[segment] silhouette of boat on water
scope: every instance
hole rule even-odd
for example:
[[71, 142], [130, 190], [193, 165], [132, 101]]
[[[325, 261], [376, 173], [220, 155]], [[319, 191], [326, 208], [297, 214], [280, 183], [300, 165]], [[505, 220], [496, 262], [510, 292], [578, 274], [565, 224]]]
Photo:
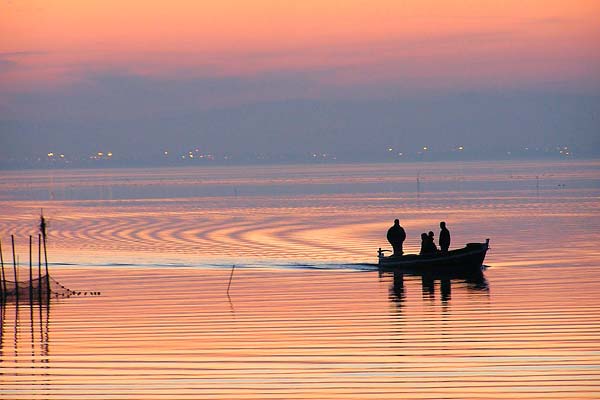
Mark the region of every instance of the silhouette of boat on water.
[[489, 245], [489, 239], [484, 243], [469, 243], [463, 248], [449, 251], [446, 253], [438, 252], [433, 254], [417, 255], [411, 254], [399, 256], [385, 256], [384, 252], [389, 250], [378, 249], [378, 265], [381, 269], [388, 270], [403, 270], [409, 273], [424, 273], [428, 272], [443, 273], [459, 273], [476, 271], [481, 270]]

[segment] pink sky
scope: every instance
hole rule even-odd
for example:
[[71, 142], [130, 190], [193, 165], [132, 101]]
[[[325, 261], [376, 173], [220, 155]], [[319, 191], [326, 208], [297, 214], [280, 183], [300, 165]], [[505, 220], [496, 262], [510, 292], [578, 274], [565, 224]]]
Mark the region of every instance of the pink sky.
[[427, 143], [445, 149], [466, 143], [484, 150], [511, 147], [575, 146], [598, 153], [598, 114], [600, 86], [600, 0], [310, 0], [291, 2], [276, 0], [201, 1], [191, 0], [152, 1], [76, 0], [9, 0], [0, 2], [0, 155], [60, 153], [82, 154], [110, 149], [117, 154], [145, 154], [171, 146], [204, 148], [212, 152], [339, 153], [355, 155], [395, 147], [419, 149]]
[[410, 0], [401, 2], [384, 0], [366, 1], [306, 1], [293, 3], [266, 0], [204, 2], [188, 1], [152, 2], [143, 1], [69, 0], [47, 1], [30, 0], [5, 2], [0, 5], [0, 87], [12, 91], [85, 82], [86, 76], [107, 71], [171, 79], [194, 77], [249, 77], [275, 73], [298, 73], [312, 75], [315, 80], [333, 87], [398, 84], [419, 87], [465, 87], [560, 83], [579, 88], [597, 86], [600, 67], [600, 2], [595, 0], [457, 1]]

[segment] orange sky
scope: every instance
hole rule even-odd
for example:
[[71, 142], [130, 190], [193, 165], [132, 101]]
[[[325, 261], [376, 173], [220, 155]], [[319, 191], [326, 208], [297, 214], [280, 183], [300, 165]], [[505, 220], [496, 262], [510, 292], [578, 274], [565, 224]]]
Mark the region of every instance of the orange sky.
[[29, 84], [58, 84], [79, 79], [82, 74], [106, 69], [138, 74], [177, 77], [188, 75], [247, 75], [285, 71], [310, 71], [333, 68], [338, 69], [338, 83], [396, 80], [406, 76], [431, 83], [507, 80], [593, 80], [596, 68], [600, 66], [600, 2], [593, 0], [465, 1], [410, 0], [401, 2], [389, 0], [335, 2], [310, 0], [296, 3], [264, 0], [204, 2], [191, 1], [149, 2], [145, 1], [67, 0], [47, 1], [29, 0], [4, 2], [0, 6], [0, 56], [4, 66], [0, 84], [7, 89]]

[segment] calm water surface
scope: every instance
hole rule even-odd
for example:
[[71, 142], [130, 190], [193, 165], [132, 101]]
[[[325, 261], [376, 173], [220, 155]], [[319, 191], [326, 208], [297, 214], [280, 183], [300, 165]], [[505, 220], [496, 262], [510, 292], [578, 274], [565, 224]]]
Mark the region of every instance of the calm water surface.
[[[47, 306], [8, 303], [2, 309], [0, 347], [0, 399], [124, 398], [139, 399], [196, 398], [219, 399], [366, 399], [404, 398], [427, 399], [569, 399], [600, 398], [600, 161], [561, 162], [400, 164], [56, 171], [5, 171], [0, 174], [0, 236], [6, 261], [13, 262], [7, 251], [11, 232], [16, 235], [21, 277], [27, 276], [27, 235], [33, 234], [41, 206], [50, 223], [49, 250], [52, 276], [70, 289], [102, 292], [98, 297], [83, 296], [53, 301]], [[418, 251], [420, 232], [437, 229], [438, 222], [445, 219], [452, 233], [452, 247], [491, 238], [484, 276], [440, 281], [376, 271], [376, 248], [386, 246], [385, 231], [396, 216], [408, 232], [407, 250]], [[232, 264], [236, 266], [229, 297], [226, 292]]]

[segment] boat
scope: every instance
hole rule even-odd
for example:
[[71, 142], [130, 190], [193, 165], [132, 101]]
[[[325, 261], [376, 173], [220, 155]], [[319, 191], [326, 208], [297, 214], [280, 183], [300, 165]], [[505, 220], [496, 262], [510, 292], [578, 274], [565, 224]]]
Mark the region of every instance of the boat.
[[445, 272], [452, 273], [476, 271], [481, 270], [489, 245], [489, 239], [486, 239], [485, 243], [469, 243], [463, 248], [448, 251], [447, 253], [439, 252], [423, 255], [409, 254], [400, 256], [392, 255], [387, 257], [384, 253], [390, 251], [379, 248], [378, 253], [378, 265], [381, 269], [392, 270], [401, 269], [406, 271], [419, 272]]

